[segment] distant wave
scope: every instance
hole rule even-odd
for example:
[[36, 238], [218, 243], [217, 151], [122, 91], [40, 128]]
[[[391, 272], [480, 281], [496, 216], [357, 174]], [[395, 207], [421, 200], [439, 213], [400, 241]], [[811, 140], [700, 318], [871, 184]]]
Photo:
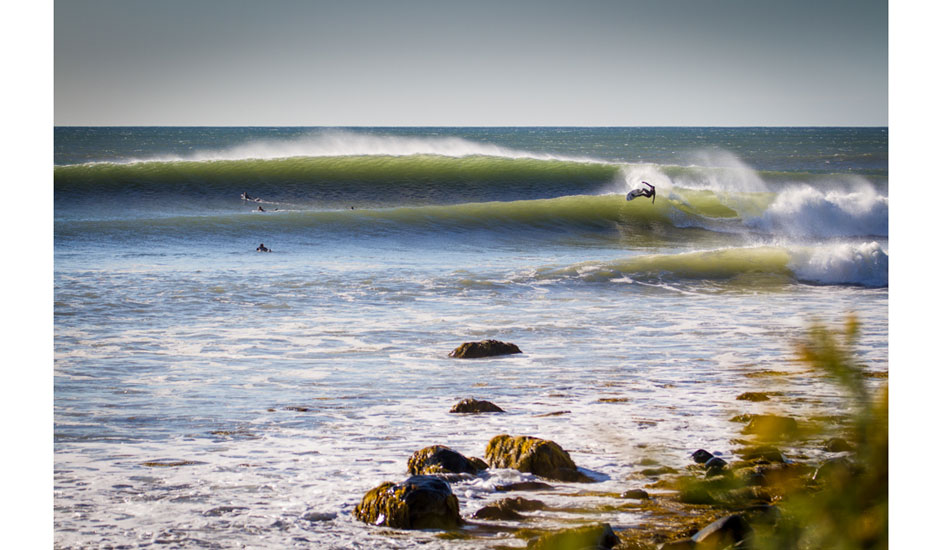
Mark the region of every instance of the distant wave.
[[872, 287], [888, 287], [888, 253], [878, 242], [865, 243], [783, 247], [779, 246], [734, 247], [674, 254], [641, 255], [609, 262], [587, 262], [567, 267], [539, 270], [537, 277], [541, 279], [577, 279], [594, 282], [675, 281], [687, 279], [711, 280], [726, 280], [740, 278], [747, 283], [751, 277], [765, 277], [772, 282], [797, 282], [834, 285], [858, 285]]
[[400, 191], [415, 189], [433, 202], [460, 202], [459, 197], [489, 197], [517, 190], [527, 193], [544, 192], [552, 196], [596, 191], [617, 180], [621, 169], [615, 165], [558, 160], [488, 156], [467, 156], [462, 158], [418, 154], [409, 156], [355, 156], [297, 157], [261, 160], [257, 159], [193, 161], [184, 160], [125, 163], [105, 163], [59, 166], [54, 169], [55, 192], [61, 196], [84, 195], [111, 195], [173, 192], [184, 196], [210, 196], [237, 197], [242, 192], [274, 197], [309, 197], [318, 201], [328, 194], [349, 195], [358, 201], [363, 196], [378, 198], [380, 193], [391, 192], [390, 199], [398, 203]]
[[[338, 144], [325, 135], [315, 144], [283, 143], [267, 158], [268, 150], [259, 143], [217, 153], [195, 155], [205, 160], [155, 160], [131, 163], [96, 163], [54, 167], [54, 183], [57, 218], [96, 219], [137, 218], [146, 226], [150, 219], [202, 215], [208, 219], [183, 224], [228, 226], [230, 217], [248, 213], [248, 207], [239, 198], [243, 191], [265, 199], [266, 204], [293, 212], [263, 223], [318, 226], [329, 211], [355, 207], [371, 218], [416, 227], [489, 227], [496, 223], [504, 226], [625, 228], [649, 221], [683, 229], [698, 228], [716, 232], [759, 234], [792, 238], [881, 237], [888, 236], [888, 198], [882, 190], [861, 177], [756, 172], [723, 152], [715, 167], [630, 164], [538, 157], [457, 139], [412, 139], [349, 135]], [[642, 182], [647, 180], [657, 187], [657, 201], [624, 201], [622, 195]], [[415, 207], [405, 213], [393, 209]]]

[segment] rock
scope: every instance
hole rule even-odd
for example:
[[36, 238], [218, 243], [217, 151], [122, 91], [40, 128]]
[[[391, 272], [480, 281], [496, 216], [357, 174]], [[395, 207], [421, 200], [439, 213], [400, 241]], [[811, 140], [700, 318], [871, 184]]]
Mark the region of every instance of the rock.
[[620, 540], [613, 531], [609, 524], [603, 523], [593, 525], [561, 530], [545, 534], [528, 543], [527, 548], [534, 550], [575, 550], [588, 549], [592, 550], [609, 549], [618, 544]]
[[754, 447], [746, 447], [741, 449], [737, 452], [738, 456], [744, 460], [754, 462], [781, 463], [787, 462], [786, 458], [780, 450], [771, 446], [758, 446]]
[[464, 456], [448, 447], [441, 445], [434, 445], [415, 452], [408, 460], [408, 471], [412, 475], [446, 474], [450, 473], [475, 475], [480, 470], [486, 469], [487, 465], [479, 459], [470, 459]]
[[701, 464], [705, 464], [709, 460], [715, 456], [704, 449], [700, 449], [692, 453], [691, 457], [696, 463]]
[[413, 476], [398, 484], [387, 482], [368, 492], [353, 512], [354, 517], [365, 523], [403, 529], [455, 529], [463, 523], [459, 513], [459, 504], [448, 483], [433, 476]]
[[641, 489], [635, 489], [633, 490], [628, 490], [621, 494], [621, 498], [630, 499], [637, 499], [641, 500], [650, 498], [649, 494], [645, 491]]
[[649, 477], [658, 477], [664, 475], [677, 473], [676, 469], [666, 466], [662, 466], [660, 467], [643, 469], [639, 473], [644, 476]]
[[503, 413], [505, 411], [496, 405], [488, 401], [478, 400], [471, 398], [466, 398], [454, 405], [449, 412], [452, 413], [491, 413], [496, 412]]
[[759, 438], [765, 440], [775, 440], [792, 438], [797, 435], [798, 431], [797, 423], [794, 418], [771, 415], [752, 415], [751, 419], [747, 426], [741, 431], [746, 434], [753, 434]]
[[301, 519], [314, 523], [317, 522], [329, 521], [337, 517], [337, 514], [334, 512], [322, 512], [313, 511], [305, 513], [301, 517]]
[[481, 508], [471, 515], [473, 519], [512, 521], [522, 520], [524, 517], [516, 511], [498, 504], [493, 504]]
[[552, 490], [554, 487], [546, 483], [534, 481], [529, 481], [525, 482], [518, 482], [497, 486], [495, 486], [495, 490], [501, 492], [524, 491], [535, 491]]
[[725, 470], [727, 466], [727, 462], [721, 458], [717, 457], [712, 457], [703, 465], [707, 473], [707, 476], [717, 475], [721, 474]]
[[215, 508], [208, 510], [202, 513], [203, 516], [208, 517], [216, 517], [226, 515], [235, 512], [242, 512], [249, 509], [245, 507], [235, 506], [220, 506]]
[[590, 478], [580, 472], [569, 455], [555, 442], [529, 436], [498, 435], [493, 438], [486, 447], [485, 456], [490, 466], [496, 468], [509, 468], [534, 474], [541, 477], [568, 482], [592, 482]]
[[737, 400], [745, 400], [755, 402], [759, 402], [769, 400], [769, 396], [765, 393], [761, 392], [746, 392], [736, 397]]
[[524, 511], [540, 510], [544, 508], [543, 502], [536, 500], [531, 500], [520, 497], [507, 498], [480, 509], [474, 513], [472, 517], [479, 519], [500, 520], [518, 520], [524, 517], [517, 512]]
[[712, 523], [693, 535], [692, 539], [696, 544], [696, 548], [704, 550], [709, 549], [722, 549], [733, 546], [749, 538], [752, 534], [752, 530], [747, 520], [738, 514], [734, 514], [720, 519]]
[[833, 484], [837, 486], [845, 486], [857, 472], [855, 465], [848, 458], [842, 457], [837, 457], [829, 460], [821, 464], [816, 470], [812, 477], [812, 480], [822, 484]]
[[823, 449], [829, 452], [845, 452], [853, 450], [853, 446], [845, 440], [841, 438], [832, 438], [825, 442]]
[[494, 340], [484, 340], [479, 342], [470, 342], [464, 343], [451, 352], [449, 356], [455, 358], [479, 358], [493, 356], [522, 353], [517, 345]]

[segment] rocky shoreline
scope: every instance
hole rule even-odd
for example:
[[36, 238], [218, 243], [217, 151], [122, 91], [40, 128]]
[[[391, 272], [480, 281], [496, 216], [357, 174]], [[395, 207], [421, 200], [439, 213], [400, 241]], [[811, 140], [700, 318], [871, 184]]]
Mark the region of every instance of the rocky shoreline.
[[[840, 354], [851, 371], [843, 385], [865, 400], [853, 418], [830, 427], [820, 420], [795, 418], [778, 414], [746, 414], [732, 420], [744, 423], [743, 438], [731, 440], [736, 447], [727, 451], [698, 449], [691, 453], [692, 464], [681, 469], [659, 464], [648, 469], [648, 483], [619, 493], [596, 492], [596, 473], [581, 469], [558, 443], [527, 435], [499, 434], [486, 443], [484, 457], [467, 457], [442, 444], [419, 449], [407, 461], [407, 480], [385, 483], [368, 491], [352, 514], [366, 524], [401, 529], [439, 529], [441, 539], [489, 538], [504, 533], [536, 549], [683, 549], [822, 548], [822, 542], [837, 537], [845, 542], [840, 548], [887, 548], [887, 477], [886, 388], [883, 399], [870, 400], [861, 376], [845, 354]], [[611, 510], [628, 512], [645, 518], [639, 527], [618, 529], [603, 521], [543, 531], [531, 525], [546, 513], [565, 510], [544, 504], [545, 494], [555, 490], [551, 483], [585, 486], [585, 496], [595, 495], [614, 503], [570, 510], [580, 516]], [[484, 476], [496, 469], [510, 469], [534, 475], [538, 480], [494, 487], [499, 496], [464, 519], [459, 513], [459, 497], [452, 492], [452, 483], [475, 476]], [[827, 370], [827, 375], [840, 378], [841, 356], [830, 368], [826, 351], [814, 347], [799, 349], [804, 358]], [[472, 414], [503, 413], [503, 408], [489, 402], [466, 398], [448, 412]], [[461, 345], [452, 356], [465, 357], [459, 350], [478, 349], [477, 358], [494, 348], [504, 353], [521, 353], [513, 344], [489, 341]], [[775, 392], [737, 395], [737, 401], [759, 402], [782, 394]], [[510, 493], [531, 491], [531, 499]], [[498, 545], [495, 539], [493, 548], [523, 547]]]

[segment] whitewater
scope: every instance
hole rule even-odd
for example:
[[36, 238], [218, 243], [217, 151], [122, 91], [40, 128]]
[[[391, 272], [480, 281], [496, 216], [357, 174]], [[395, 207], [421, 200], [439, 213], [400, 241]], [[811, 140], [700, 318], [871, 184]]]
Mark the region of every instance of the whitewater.
[[[449, 541], [432, 532], [391, 532], [357, 522], [350, 514], [364, 493], [382, 482], [404, 480], [408, 456], [427, 445], [442, 444], [477, 457], [497, 434], [532, 435], [556, 441], [584, 468], [598, 475], [597, 493], [621, 492], [648, 483], [637, 472], [654, 461], [680, 469], [696, 447], [729, 453], [740, 427], [730, 417], [780, 407], [793, 413], [837, 410], [838, 392], [792, 360], [796, 340], [814, 320], [835, 324], [853, 312], [863, 325], [857, 354], [869, 370], [887, 376], [888, 230], [887, 129], [866, 128], [56, 128], [54, 161], [54, 527], [57, 548], [134, 547], [162, 542], [177, 547], [409, 547], [482, 548], [523, 542], [502, 534]], [[565, 483], [541, 497], [554, 511], [534, 513], [532, 524], [542, 529], [567, 519], [609, 521], [614, 528], [634, 528], [649, 519], [624, 511], [577, 519], [566, 509], [587, 488]], [[504, 469], [452, 484], [465, 516], [493, 500], [493, 486], [534, 476]], [[455, 345], [488, 338], [514, 342], [525, 352], [515, 357], [462, 361], [447, 357]], [[507, 413], [459, 418], [447, 410], [466, 396], [492, 400]], [[781, 393], [779, 403], [741, 403], [737, 394], [766, 390]], [[623, 198], [645, 180], [657, 188], [656, 200]]]

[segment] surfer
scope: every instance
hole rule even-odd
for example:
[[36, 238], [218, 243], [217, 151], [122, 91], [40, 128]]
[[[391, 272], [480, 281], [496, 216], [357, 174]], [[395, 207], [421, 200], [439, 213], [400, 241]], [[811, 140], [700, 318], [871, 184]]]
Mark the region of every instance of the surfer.
[[271, 252], [271, 249], [265, 247], [264, 243], [261, 243], [259, 247], [255, 250], [258, 252]]
[[260, 206], [258, 206], [257, 211], [260, 212], [265, 212], [267, 211]]
[[247, 192], [242, 192], [241, 197], [242, 200], [247, 201], [251, 200], [255, 200], [254, 198], [250, 196]]
[[626, 197], [626, 200], [629, 201], [641, 196], [645, 197], [652, 198], [651, 203], [655, 203], [655, 187], [652, 185], [644, 181], [643, 184], [647, 185], [651, 189], [636, 189], [629, 192]]

